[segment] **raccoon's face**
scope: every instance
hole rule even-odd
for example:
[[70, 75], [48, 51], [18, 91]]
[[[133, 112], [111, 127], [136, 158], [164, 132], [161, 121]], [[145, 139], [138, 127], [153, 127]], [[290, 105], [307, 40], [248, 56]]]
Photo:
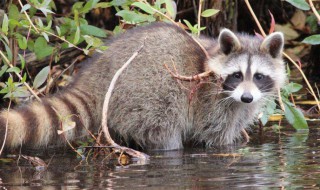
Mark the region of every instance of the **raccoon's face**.
[[257, 37], [251, 37], [243, 35], [239, 35], [238, 37], [228, 29], [225, 29], [220, 32], [219, 41], [220, 49], [221, 53], [213, 58], [209, 62], [209, 66], [222, 80], [222, 90], [235, 100], [239, 102], [248, 103], [256, 102], [265, 96], [274, 95], [278, 88], [280, 88], [284, 85], [286, 78], [285, 69], [282, 57], [282, 53], [284, 41], [282, 33], [276, 32], [266, 37], [263, 41], [258, 39]]

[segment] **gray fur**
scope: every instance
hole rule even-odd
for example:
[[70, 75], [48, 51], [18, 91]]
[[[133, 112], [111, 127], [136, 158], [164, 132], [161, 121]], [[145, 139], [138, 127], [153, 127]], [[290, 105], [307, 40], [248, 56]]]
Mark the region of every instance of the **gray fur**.
[[[205, 54], [191, 36], [181, 29], [171, 24], [157, 23], [133, 29], [107, 42], [108, 50], [102, 54], [96, 54], [85, 62], [88, 66], [80, 72], [68, 89], [70, 89], [55, 97], [63, 97], [66, 93], [70, 99], [74, 93], [79, 93], [78, 102], [86, 98], [89, 103], [85, 106], [74, 107], [67, 105], [71, 110], [77, 110], [84, 115], [90, 115], [94, 122], [87, 121], [84, 125], [94, 131], [98, 129], [103, 105], [104, 96], [111, 80], [116, 71], [126, 62], [143, 43], [145, 45], [138, 55], [120, 77], [113, 92], [109, 109], [109, 121], [108, 126], [117, 134], [128, 142], [133, 141], [145, 149], [181, 149], [187, 142], [205, 143], [209, 145], [220, 145], [231, 144], [241, 139], [241, 130], [246, 128], [254, 122], [265, 101], [260, 101], [248, 104], [232, 100], [227, 94], [222, 91], [220, 77], [221, 69], [235, 66], [234, 58], [247, 54], [260, 55], [261, 60], [266, 59], [265, 69], [280, 68], [280, 74], [284, 74], [284, 69], [282, 59], [275, 60], [259, 49], [262, 41], [256, 38], [243, 35], [238, 35], [241, 48], [234, 49], [226, 55], [219, 49], [219, 45], [215, 40], [202, 37], [198, 40], [208, 51], [212, 60], [207, 60]], [[171, 76], [169, 72], [164, 68], [164, 63], [173, 69], [173, 63], [180, 75], [190, 76], [201, 73], [206, 70], [211, 69], [216, 72], [216, 77], [212, 77], [201, 85], [194, 82], [179, 82]], [[86, 123], [96, 123], [94, 129]], [[70, 141], [78, 135], [70, 135]], [[275, 80], [279, 76], [269, 76]], [[89, 113], [83, 109], [90, 107]], [[280, 81], [279, 87], [285, 82]], [[280, 77], [280, 80], [285, 80], [285, 77]], [[269, 47], [268, 43], [263, 47]]]

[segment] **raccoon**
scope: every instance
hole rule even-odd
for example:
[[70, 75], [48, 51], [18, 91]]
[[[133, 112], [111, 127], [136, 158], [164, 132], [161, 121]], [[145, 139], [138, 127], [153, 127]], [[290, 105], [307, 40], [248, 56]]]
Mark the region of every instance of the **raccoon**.
[[[227, 29], [223, 29], [217, 39], [202, 37], [193, 37], [180, 28], [172, 24], [162, 23], [156, 23], [145, 26], [137, 27], [107, 41], [108, 50], [103, 53], [98, 53], [89, 58], [85, 62], [86, 67], [82, 69], [71, 84], [64, 90], [51, 96], [43, 98], [41, 102], [33, 102], [26, 105], [19, 106], [9, 112], [4, 110], [0, 114], [0, 129], [1, 143], [4, 138], [6, 122], [8, 117], [8, 133], [6, 141], [6, 148], [14, 148], [20, 146], [26, 146], [36, 148], [45, 148], [50, 144], [64, 145], [66, 137], [69, 141], [88, 135], [87, 129], [95, 133], [99, 128], [101, 119], [104, 96], [116, 71], [144, 44], [143, 48], [120, 77], [117, 82], [110, 101], [108, 115], [108, 126], [115, 134], [126, 142], [133, 142], [145, 149], [180, 149], [191, 143], [204, 143], [208, 146], [217, 146], [231, 144], [241, 141], [241, 131], [252, 125], [261, 109], [267, 101], [272, 101], [276, 95], [277, 89], [282, 87], [286, 80], [285, 68], [282, 55], [284, 41], [282, 33], [276, 32], [262, 40], [256, 37], [242, 34], [235, 34]], [[211, 71], [215, 74], [199, 83], [191, 81], [180, 81], [176, 79], [165, 69], [164, 64], [175, 69], [180, 75], [191, 76], [207, 71]], [[63, 137], [56, 132], [61, 129], [61, 119], [66, 116], [76, 123], [76, 127], [63, 133]], [[209, 59], [201, 48], [194, 38], [206, 49], [209, 55]]]

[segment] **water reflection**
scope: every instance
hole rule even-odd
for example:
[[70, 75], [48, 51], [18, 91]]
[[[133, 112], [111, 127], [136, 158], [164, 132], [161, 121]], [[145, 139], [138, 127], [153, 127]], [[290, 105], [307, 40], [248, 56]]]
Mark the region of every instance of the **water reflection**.
[[[287, 189], [296, 188], [314, 188], [319, 187], [320, 172], [319, 153], [320, 149], [318, 139], [314, 136], [298, 133], [291, 133], [284, 135], [276, 135], [265, 143], [259, 144], [256, 141], [244, 146], [224, 147], [220, 149], [190, 149], [175, 151], [154, 151], [149, 153], [152, 157], [148, 163], [142, 164], [136, 162], [128, 166], [118, 166], [116, 161], [111, 163], [100, 160], [91, 161], [88, 163], [79, 161], [72, 155], [63, 155], [55, 156], [52, 160], [49, 167], [46, 171], [37, 171], [27, 164], [23, 164], [18, 167], [15, 163], [1, 164], [0, 169], [0, 187], [11, 189], [94, 189], [119, 189], [123, 188], [130, 189], [142, 189], [146, 188], [157, 189], [220, 189], [241, 188], [250, 189], [283, 188]], [[46, 161], [50, 161], [49, 157]]]

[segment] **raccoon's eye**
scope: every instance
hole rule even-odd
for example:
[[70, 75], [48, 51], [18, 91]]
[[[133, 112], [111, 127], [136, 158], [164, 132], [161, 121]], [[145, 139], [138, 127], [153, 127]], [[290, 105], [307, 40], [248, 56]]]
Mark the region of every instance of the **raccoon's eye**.
[[256, 80], [260, 80], [264, 79], [265, 76], [263, 74], [257, 73], [254, 75], [254, 77]]
[[242, 73], [240, 72], [235, 72], [237, 73], [233, 73], [232, 76], [237, 79], [242, 79]]

